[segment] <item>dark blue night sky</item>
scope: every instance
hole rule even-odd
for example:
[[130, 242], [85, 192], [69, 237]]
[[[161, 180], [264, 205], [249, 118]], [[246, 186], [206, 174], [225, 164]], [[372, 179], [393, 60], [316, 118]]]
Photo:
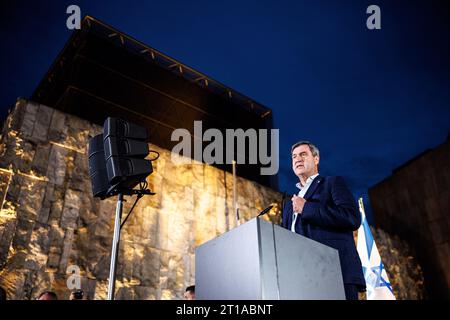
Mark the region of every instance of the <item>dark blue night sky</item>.
[[[321, 174], [344, 176], [356, 197], [363, 195], [368, 206], [367, 189], [390, 174], [393, 169], [428, 148], [432, 148], [444, 142], [450, 129], [450, 6], [444, 1], [222, 1], [70, 1], [2, 1], [0, 14], [1, 68], [0, 106], [2, 119], [18, 97], [29, 97], [71, 34], [66, 27], [66, 7], [71, 4], [79, 5], [83, 15], [91, 15], [273, 109], [276, 128], [280, 128], [280, 190], [294, 191], [297, 180], [290, 167], [290, 145], [301, 139], [311, 140], [321, 149]], [[372, 4], [380, 5], [382, 30], [366, 29], [366, 8]]]

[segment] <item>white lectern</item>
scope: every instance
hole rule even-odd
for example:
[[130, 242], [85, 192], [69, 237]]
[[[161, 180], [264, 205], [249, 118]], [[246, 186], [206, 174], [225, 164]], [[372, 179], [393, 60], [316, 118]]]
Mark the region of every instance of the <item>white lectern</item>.
[[271, 300], [286, 299], [345, 299], [345, 295], [339, 259], [338, 251], [322, 244], [260, 219], [256, 218], [198, 247], [195, 252], [196, 272], [196, 298], [200, 300], [252, 300], [267, 299]]

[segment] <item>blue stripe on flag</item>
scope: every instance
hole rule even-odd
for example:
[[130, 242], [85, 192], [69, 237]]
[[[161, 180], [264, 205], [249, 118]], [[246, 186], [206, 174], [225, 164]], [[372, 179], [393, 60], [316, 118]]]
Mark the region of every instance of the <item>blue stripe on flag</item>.
[[369, 260], [370, 260], [370, 257], [374, 241], [370, 228], [367, 221], [366, 217], [364, 217], [363, 224], [365, 239], [367, 248], [367, 252]]

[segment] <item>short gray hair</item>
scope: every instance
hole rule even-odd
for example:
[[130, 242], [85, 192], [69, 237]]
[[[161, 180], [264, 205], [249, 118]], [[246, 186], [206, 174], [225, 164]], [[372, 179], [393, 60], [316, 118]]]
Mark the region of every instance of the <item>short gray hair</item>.
[[300, 141], [296, 143], [291, 147], [291, 156], [294, 150], [294, 149], [301, 145], [308, 145], [311, 152], [313, 156], [320, 156], [320, 154], [319, 150], [315, 145], [308, 141]]

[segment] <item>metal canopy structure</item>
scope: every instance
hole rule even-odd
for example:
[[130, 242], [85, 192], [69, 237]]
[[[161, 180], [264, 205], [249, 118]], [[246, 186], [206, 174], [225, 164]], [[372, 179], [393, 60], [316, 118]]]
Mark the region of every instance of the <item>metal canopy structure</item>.
[[[170, 140], [173, 129], [184, 128], [190, 132], [193, 139], [200, 138], [193, 135], [193, 125], [195, 120], [202, 120], [203, 131], [209, 128], [216, 128], [222, 131], [228, 128], [257, 129], [271, 129], [273, 125], [272, 113], [270, 109], [236, 91], [143, 43], [92, 17], [86, 16], [82, 22], [81, 29], [74, 32], [32, 95], [32, 100], [101, 125], [107, 116], [120, 117], [146, 127], [149, 131], [150, 142], [170, 150], [177, 143]], [[260, 176], [260, 165], [239, 165], [238, 175], [276, 189], [277, 185], [277, 176]], [[215, 165], [220, 168], [231, 172], [231, 165]]]

